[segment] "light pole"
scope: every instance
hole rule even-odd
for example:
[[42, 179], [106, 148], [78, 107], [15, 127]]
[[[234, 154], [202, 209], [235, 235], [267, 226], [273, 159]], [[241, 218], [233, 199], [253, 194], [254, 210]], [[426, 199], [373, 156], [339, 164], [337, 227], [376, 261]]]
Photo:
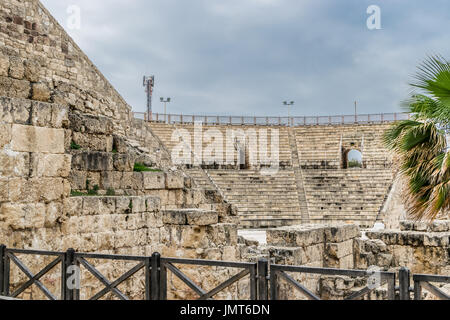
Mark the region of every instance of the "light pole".
[[164, 102], [164, 111], [165, 119], [165, 123], [167, 123], [167, 103], [170, 103], [171, 102], [171, 98], [169, 97], [165, 99], [162, 97], [161, 96], [160, 100], [163, 104]]
[[286, 100], [285, 102], [284, 100], [283, 105], [288, 107], [288, 116], [289, 126], [291, 126], [291, 113], [290, 111], [291, 107], [296, 103], [293, 101], [289, 102], [289, 104]]

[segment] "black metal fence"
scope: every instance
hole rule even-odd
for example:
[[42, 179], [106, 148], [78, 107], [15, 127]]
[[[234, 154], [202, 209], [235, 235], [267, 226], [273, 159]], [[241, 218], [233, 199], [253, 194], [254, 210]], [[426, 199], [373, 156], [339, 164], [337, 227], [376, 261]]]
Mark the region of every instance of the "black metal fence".
[[[168, 271], [186, 285], [197, 295], [199, 300], [206, 300], [210, 299], [239, 281], [248, 278], [249, 284], [249, 300], [278, 300], [280, 295], [280, 281], [283, 280], [299, 293], [306, 299], [315, 300], [320, 300], [319, 296], [293, 277], [287, 273], [304, 274], [313, 274], [323, 276], [342, 276], [349, 277], [370, 278], [375, 273], [364, 270], [352, 270], [269, 264], [267, 260], [261, 259], [253, 263], [171, 258], [161, 257], [159, 253], [155, 253], [151, 256], [138, 256], [78, 253], [72, 249], [62, 252], [31, 250], [11, 249], [1, 244], [0, 249], [0, 300], [9, 300], [17, 298], [34, 284], [49, 300], [80, 300], [80, 290], [83, 286], [82, 282], [74, 286], [72, 280], [74, 268], [82, 266], [104, 286], [88, 300], [99, 300], [109, 293], [121, 300], [130, 300], [128, 296], [117, 287], [140, 271], [144, 273], [145, 300], [166, 300], [168, 295]], [[412, 292], [415, 300], [422, 300], [422, 287], [439, 299], [450, 299], [450, 296], [431, 283], [450, 283], [450, 276], [411, 274], [407, 268], [401, 268], [398, 273], [381, 271], [376, 272], [377, 282], [373, 283], [368, 282], [365, 287], [347, 296], [348, 300], [361, 299], [373, 291], [387, 284], [387, 300], [410, 300]], [[229, 268], [239, 270], [236, 274], [218, 285], [212, 290], [206, 291], [180, 270], [179, 265], [186, 266], [200, 267], [204, 266]], [[98, 259], [110, 261], [135, 262], [134, 266], [113, 281], [103, 275], [89, 259]], [[59, 296], [45, 286], [40, 279], [53, 270], [58, 266], [60, 267], [60, 277], [61, 287]], [[52, 260], [35, 275], [17, 255], [23, 255], [32, 257], [43, 256]], [[29, 279], [11, 292], [11, 266], [15, 266]], [[409, 286], [411, 277], [414, 282], [414, 287]]]

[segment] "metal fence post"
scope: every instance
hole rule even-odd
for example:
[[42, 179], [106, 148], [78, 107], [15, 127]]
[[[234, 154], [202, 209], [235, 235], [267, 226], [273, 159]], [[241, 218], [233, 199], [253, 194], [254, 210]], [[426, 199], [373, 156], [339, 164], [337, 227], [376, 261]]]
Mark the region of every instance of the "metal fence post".
[[258, 300], [268, 300], [268, 278], [267, 280], [268, 274], [268, 263], [267, 259], [261, 259], [259, 260], [258, 261], [257, 267], [258, 275]]
[[271, 268], [270, 275], [270, 292], [271, 292], [270, 296], [270, 300], [278, 300], [278, 276], [276, 271]]
[[152, 255], [151, 262], [151, 283], [150, 287], [151, 291], [151, 300], [160, 300], [160, 271], [161, 263], [160, 259], [161, 257], [159, 253], [155, 253]]
[[151, 300], [151, 257], [146, 257], [145, 262], [145, 300]]
[[414, 281], [414, 300], [421, 300], [422, 298], [422, 289], [420, 281]]
[[399, 271], [399, 296], [400, 300], [410, 300], [410, 272], [408, 268], [402, 267]]
[[62, 280], [63, 283], [62, 286], [64, 289], [64, 293], [63, 300], [75, 300], [74, 288], [70, 289], [68, 286], [68, 278], [69, 274], [68, 272], [69, 267], [74, 266], [75, 264], [75, 251], [73, 248], [69, 248], [65, 253], [64, 258], [64, 270], [63, 274], [64, 276]]
[[6, 248], [6, 246], [2, 244], [1, 246], [0, 244], [0, 295], [4, 295], [4, 283], [5, 275], [4, 264], [4, 260]]

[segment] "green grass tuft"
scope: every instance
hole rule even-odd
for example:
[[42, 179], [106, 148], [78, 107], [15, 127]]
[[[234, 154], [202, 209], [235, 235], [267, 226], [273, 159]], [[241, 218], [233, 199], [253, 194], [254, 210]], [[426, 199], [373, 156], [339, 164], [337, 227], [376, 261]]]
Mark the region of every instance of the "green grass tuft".
[[150, 168], [141, 163], [138, 163], [138, 162], [134, 164], [134, 172], [162, 172], [162, 170], [155, 168]]

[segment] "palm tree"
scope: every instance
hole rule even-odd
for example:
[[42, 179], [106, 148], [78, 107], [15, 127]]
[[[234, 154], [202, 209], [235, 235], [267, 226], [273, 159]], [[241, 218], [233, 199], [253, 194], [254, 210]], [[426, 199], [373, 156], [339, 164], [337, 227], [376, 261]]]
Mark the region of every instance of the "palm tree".
[[450, 209], [450, 163], [449, 144], [450, 122], [450, 63], [441, 56], [432, 56], [419, 66], [419, 71], [415, 77], [415, 82], [411, 84], [414, 89], [410, 99], [405, 104], [406, 109], [412, 114], [411, 120], [398, 122], [388, 129], [384, 136], [385, 145], [394, 151], [399, 160], [400, 172], [408, 182], [405, 197], [407, 211], [413, 218], [434, 220], [440, 214]]

